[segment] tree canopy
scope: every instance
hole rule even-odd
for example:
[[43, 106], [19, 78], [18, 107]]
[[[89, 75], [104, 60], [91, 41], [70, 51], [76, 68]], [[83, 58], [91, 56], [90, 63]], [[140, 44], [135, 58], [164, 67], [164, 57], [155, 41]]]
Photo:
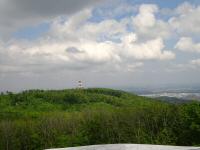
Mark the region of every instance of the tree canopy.
[[93, 88], [89, 89], [49, 90], [30, 90], [15, 94], [10, 92], [5, 94], [1, 92], [0, 99], [0, 149], [11, 150], [13, 149], [18, 150], [38, 150], [46, 148], [61, 147], [77, 146], [97, 144], [122, 143], [139, 143], [177, 145], [195, 146], [200, 145], [200, 103], [196, 101], [191, 101], [190, 103], [178, 104], [173, 104], [144, 97], [139, 96], [121, 91], [109, 89]]

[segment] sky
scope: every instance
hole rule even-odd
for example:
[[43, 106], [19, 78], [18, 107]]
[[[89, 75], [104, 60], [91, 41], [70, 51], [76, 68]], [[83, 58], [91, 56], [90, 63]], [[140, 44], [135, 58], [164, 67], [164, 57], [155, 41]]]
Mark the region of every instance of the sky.
[[195, 85], [200, 85], [200, 0], [168, 0], [166, 1], [156, 0], [54, 0], [0, 0], [0, 91], [17, 91], [29, 89], [54, 89], [73, 88], [77, 86], [80, 79], [85, 87], [109, 87], [113, 88], [128, 87], [150, 87], [166, 85], [180, 85], [188, 86]]

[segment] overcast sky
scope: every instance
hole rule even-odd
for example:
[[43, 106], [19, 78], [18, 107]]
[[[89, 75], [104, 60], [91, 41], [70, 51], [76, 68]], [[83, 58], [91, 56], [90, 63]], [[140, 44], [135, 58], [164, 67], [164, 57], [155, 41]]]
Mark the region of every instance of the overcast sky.
[[17, 91], [27, 89], [51, 89], [72, 88], [77, 86], [77, 81], [81, 79], [86, 87], [130, 87], [170, 85], [200, 85], [200, 0], [194, 0], [187, 1], [179, 0], [169, 0], [165, 1], [157, 0], [0, 0], [0, 91], [10, 90], [11, 91]]

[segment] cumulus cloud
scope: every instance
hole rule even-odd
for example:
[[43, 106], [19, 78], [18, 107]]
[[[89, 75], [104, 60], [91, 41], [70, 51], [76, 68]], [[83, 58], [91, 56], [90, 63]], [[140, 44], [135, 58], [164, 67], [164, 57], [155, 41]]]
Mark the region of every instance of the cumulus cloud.
[[164, 44], [162, 38], [158, 38], [147, 41], [143, 43], [139, 43], [135, 41], [137, 41], [137, 37], [136, 34], [130, 34], [123, 37], [122, 38], [122, 46], [124, 50], [125, 51], [121, 51], [128, 57], [132, 57], [138, 59], [158, 59], [162, 60], [167, 59], [173, 59], [175, 56], [176, 55], [172, 52], [167, 50], [163, 50], [164, 46]]
[[181, 37], [177, 43], [176, 42], [175, 48], [181, 50], [181, 51], [190, 52], [200, 52], [200, 43], [195, 43], [192, 39], [191, 37]]
[[139, 9], [139, 13], [135, 18], [134, 16], [133, 21], [134, 25], [135, 25], [140, 28], [142, 28], [151, 27], [155, 25], [156, 19], [154, 15], [154, 13], [158, 11], [158, 9], [157, 5], [151, 4], [142, 4]]
[[163, 21], [159, 19], [157, 19], [155, 15], [159, 10], [158, 6], [154, 4], [143, 4], [139, 7], [139, 11], [137, 15], [133, 17], [132, 18], [133, 23], [133, 27], [138, 34], [143, 38], [153, 38], [157, 37], [168, 38], [171, 34], [171, 29], [168, 22]]
[[[16, 41], [9, 43], [6, 47], [2, 47], [2, 49], [7, 49], [3, 56], [9, 63], [4, 65], [4, 68], [7, 68], [6, 72], [13, 71], [14, 69], [22, 71], [37, 71], [37, 66], [40, 72], [44, 66], [47, 69], [53, 69], [59, 66], [63, 69], [80, 69], [96, 67], [102, 67], [102, 65], [118, 69], [122, 67], [121, 69], [133, 70], [141, 66], [141, 60], [166, 60], [175, 58], [175, 54], [169, 50], [164, 50], [165, 46], [162, 38], [159, 37], [140, 42], [137, 33], [131, 32], [127, 30], [128, 18], [119, 20], [111, 19], [106, 19], [99, 22], [93, 22], [89, 21], [92, 15], [92, 9], [85, 9], [80, 12], [78, 12], [64, 20], [61, 18], [55, 20], [52, 24], [48, 33], [43, 37], [35, 41]], [[5, 67], [9, 65], [11, 67]]]
[[186, 1], [186, 2], [181, 3], [183, 4], [178, 5], [176, 9], [175, 8], [175, 13], [183, 15], [183, 14], [187, 14], [193, 11], [194, 8], [195, 10], [195, 6], [190, 3]]
[[199, 18], [200, 12], [200, 6], [196, 6], [191, 4], [187, 2], [184, 3], [180, 5], [174, 10], [178, 15], [175, 16], [170, 18], [169, 21], [170, 26], [179, 34], [184, 35], [199, 34], [200, 32], [200, 16]]
[[94, 5], [98, 3], [105, 1], [103, 0], [56, 0], [58, 1], [50, 0], [0, 0], [0, 22], [1, 26], [0, 28], [1, 36], [6, 36], [10, 33], [22, 27], [36, 25], [54, 18], [60, 16], [65, 15], [63, 16], [68, 16], [77, 12], [81, 11], [82, 9], [89, 8]]
[[[19, 41], [21, 40], [12, 41], [8, 44], [1, 46], [1, 68], [1, 72], [39, 72], [51, 70], [57, 68], [69, 70], [77, 70], [89, 68], [94, 68], [97, 70], [102, 67], [106, 70], [111, 69], [133, 71], [143, 66], [143, 61], [152, 60], [169, 60], [175, 58], [175, 53], [171, 50], [167, 49], [164, 42], [164, 38], [168, 37], [170, 34], [168, 23], [161, 20], [157, 19], [155, 15], [159, 10], [158, 6], [153, 4], [142, 4], [139, 8], [139, 13], [135, 16], [128, 16], [121, 19], [110, 18], [106, 18], [100, 21], [96, 22], [90, 20], [93, 16], [93, 8], [88, 8], [89, 0], [85, 4], [79, 3], [81, 10], [66, 10], [64, 9], [52, 11], [50, 15], [47, 9], [45, 12], [46, 7], [50, 7], [55, 3], [50, 1], [48, 6], [40, 6], [45, 8], [41, 14], [41, 16], [45, 18], [45, 14], [47, 17], [65, 14], [72, 14], [66, 18], [60, 17], [53, 20], [49, 30], [45, 36], [41, 37], [35, 41]], [[138, 30], [129, 30], [127, 26], [131, 25]], [[21, 6], [16, 6], [22, 8], [30, 4], [27, 2]], [[74, 2], [69, 1], [67, 2], [73, 6]], [[36, 9], [34, 3], [32, 11]]]
[[[137, 15], [132, 17], [132, 22], [134, 30], [138, 33], [138, 36], [145, 39], [149, 39], [157, 37], [161, 37], [165, 39], [169, 39], [169, 38], [177, 36], [189, 36], [198, 35], [200, 32], [200, 16], [199, 18], [200, 12], [200, 7], [199, 5], [195, 5], [188, 2], [184, 2], [176, 7], [175, 9], [168, 9], [168, 11], [172, 14], [168, 15], [170, 16], [168, 20], [161, 20], [163, 19], [157, 17], [158, 12], [159, 14], [163, 11], [163, 7], [160, 11], [160, 8], [155, 4], [143, 4], [139, 6], [139, 11]], [[166, 18], [166, 13], [165, 16]]]

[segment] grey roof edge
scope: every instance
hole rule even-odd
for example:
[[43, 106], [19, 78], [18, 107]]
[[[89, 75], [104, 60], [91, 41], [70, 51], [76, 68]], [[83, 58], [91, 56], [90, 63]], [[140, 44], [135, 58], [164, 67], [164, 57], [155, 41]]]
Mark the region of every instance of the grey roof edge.
[[63, 148], [59, 148], [45, 149], [48, 150], [200, 150], [200, 147], [188, 146], [179, 146], [163, 145], [158, 145], [142, 144], [105, 144], [103, 145], [91, 145], [85, 146], [73, 147]]

